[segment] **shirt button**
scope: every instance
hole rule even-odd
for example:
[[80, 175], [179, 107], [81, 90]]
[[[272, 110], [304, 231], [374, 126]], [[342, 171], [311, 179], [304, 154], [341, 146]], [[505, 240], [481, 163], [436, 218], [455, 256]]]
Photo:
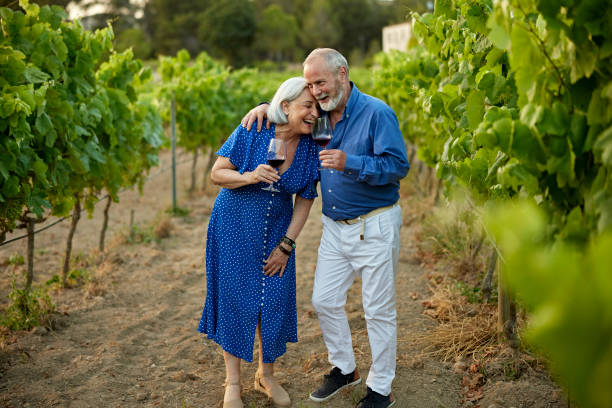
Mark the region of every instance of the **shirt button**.
[[332, 170], [330, 170], [330, 173], [333, 174], [335, 172]]

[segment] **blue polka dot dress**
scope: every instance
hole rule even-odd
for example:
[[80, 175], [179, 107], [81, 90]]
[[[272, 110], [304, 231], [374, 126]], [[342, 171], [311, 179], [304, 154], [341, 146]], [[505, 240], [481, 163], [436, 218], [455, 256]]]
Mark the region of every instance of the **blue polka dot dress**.
[[[261, 315], [263, 359], [264, 363], [271, 363], [286, 352], [286, 342], [297, 342], [295, 255], [290, 256], [283, 276], [276, 275], [268, 277], [263, 274], [263, 263], [285, 234], [291, 220], [293, 211], [293, 193], [308, 199], [316, 198], [316, 184], [318, 177], [318, 148], [309, 136], [303, 135], [300, 140], [291, 166], [281, 176], [281, 180], [273, 186], [281, 192], [273, 192], [262, 190], [268, 184], [260, 183], [233, 189], [220, 189], [209, 222], [206, 247], [206, 276], [207, 290], [205, 304], [198, 330], [220, 345], [226, 352], [252, 363], [254, 339], [258, 319]], [[269, 140], [274, 137], [275, 127], [257, 132], [254, 124], [251, 132], [240, 126], [236, 129], [216, 154], [230, 159], [240, 173], [254, 170], [259, 164], [264, 163]]]

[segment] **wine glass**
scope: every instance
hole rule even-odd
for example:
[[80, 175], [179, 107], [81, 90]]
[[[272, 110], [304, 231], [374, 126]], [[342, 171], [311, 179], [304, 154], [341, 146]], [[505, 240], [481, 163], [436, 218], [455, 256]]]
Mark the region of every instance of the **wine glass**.
[[[312, 132], [312, 137], [315, 142], [324, 150], [332, 138], [332, 131], [330, 123], [327, 114], [316, 119]], [[321, 170], [321, 166], [319, 166], [319, 170]]]
[[[266, 159], [269, 165], [277, 169], [283, 164], [286, 159], [286, 145], [284, 141], [280, 139], [273, 138], [270, 141], [266, 155]], [[281, 191], [273, 187], [273, 185], [269, 185], [261, 188], [264, 190], [273, 192], [277, 192]]]
[[315, 142], [324, 149], [325, 149], [332, 137], [332, 131], [330, 123], [327, 114], [316, 119], [312, 132], [312, 137]]

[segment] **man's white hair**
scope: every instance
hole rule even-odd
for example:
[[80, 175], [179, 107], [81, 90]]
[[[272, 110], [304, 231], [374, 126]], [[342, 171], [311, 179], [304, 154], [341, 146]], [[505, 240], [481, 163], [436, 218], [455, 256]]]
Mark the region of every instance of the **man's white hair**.
[[282, 105], [284, 101], [290, 102], [296, 99], [308, 85], [306, 81], [303, 77], [293, 77], [283, 82], [276, 92], [267, 110], [267, 117], [269, 121], [278, 124], [284, 124], [288, 123], [287, 115], [283, 112]]
[[334, 49], [328, 48], [317, 48], [312, 51], [305, 59], [303, 65], [304, 67], [309, 61], [309, 60], [315, 57], [323, 57], [328, 67], [337, 73], [340, 67], [344, 67], [346, 70], [348, 76], [349, 69], [347, 60], [341, 53]]

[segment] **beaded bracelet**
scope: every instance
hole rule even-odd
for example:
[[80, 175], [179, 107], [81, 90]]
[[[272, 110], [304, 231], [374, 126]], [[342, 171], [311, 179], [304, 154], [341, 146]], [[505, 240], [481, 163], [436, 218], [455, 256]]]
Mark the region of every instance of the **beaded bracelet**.
[[291, 251], [286, 249], [287, 248], [283, 248], [280, 244], [277, 247], [278, 249], [286, 255], [289, 256], [291, 255]]
[[296, 246], [295, 241], [291, 239], [286, 236], [283, 236], [280, 241], [290, 246], [294, 249], [296, 248]]

